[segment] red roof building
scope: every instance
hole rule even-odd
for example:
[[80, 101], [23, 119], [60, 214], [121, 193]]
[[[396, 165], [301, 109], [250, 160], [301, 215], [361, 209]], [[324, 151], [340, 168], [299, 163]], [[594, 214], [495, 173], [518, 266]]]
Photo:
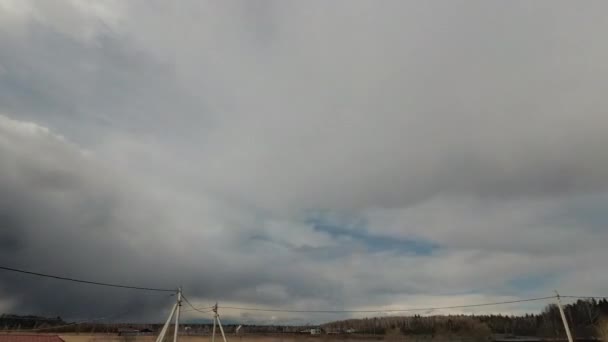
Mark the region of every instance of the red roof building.
[[66, 342], [62, 338], [57, 335], [33, 334], [20, 334], [16, 333], [4, 334], [0, 333], [0, 342]]

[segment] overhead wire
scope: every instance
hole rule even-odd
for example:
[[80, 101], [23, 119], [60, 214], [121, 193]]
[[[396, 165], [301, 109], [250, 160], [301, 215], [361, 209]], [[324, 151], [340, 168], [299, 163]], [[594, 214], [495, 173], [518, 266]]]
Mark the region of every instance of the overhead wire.
[[604, 299], [608, 298], [608, 296], [580, 296], [564, 295], [560, 295], [561, 298], [567, 298], [584, 299]]
[[[402, 312], [425, 311], [431, 311], [449, 309], [468, 308], [518, 303], [545, 300], [555, 298], [557, 296], [548, 296], [546, 297], [541, 297], [515, 300], [495, 302], [472, 304], [436, 307], [398, 309], [379, 309], [357, 310], [309, 310], [281, 309], [250, 307], [222, 306], [223, 309], [249, 311], [270, 312], [305, 313], [379, 313]], [[0, 266], [0, 270], [13, 272], [54, 279], [101, 286], [138, 290], [165, 292], [171, 292], [175, 293], [178, 290], [149, 287], [143, 287], [93, 281], [66, 277], [36, 272], [4, 266]], [[213, 311], [213, 307], [195, 307], [182, 293], [182, 298], [192, 309], [182, 311], [185, 312], [196, 311], [202, 313], [208, 313]], [[562, 298], [591, 299], [602, 299], [607, 297], [595, 296], [579, 296], [563, 295]]]
[[126, 285], [109, 283], [100, 282], [66, 277], [30, 271], [8, 267], [4, 266], [0, 266], [0, 270], [2, 270], [19, 273], [49, 278], [80, 283], [102, 286], [118, 288], [123, 288], [128, 289], [149, 291], [166, 292], [176, 292], [176, 289], [168, 289], [148, 287], [143, 287]]
[[[227, 309], [247, 311], [278, 312], [305, 313], [371, 313], [394, 312], [427, 311], [439, 310], [488, 306], [509, 304], [544, 300], [556, 298], [556, 296], [548, 296], [546, 297], [541, 297], [524, 299], [507, 301], [472, 304], [451, 306], [437, 307], [414, 308], [404, 309], [381, 309], [359, 310], [305, 310], [283, 309], [248, 307], [220, 306], [221, 309]], [[603, 299], [608, 297], [594, 296], [560, 296], [561, 298], [596, 299]], [[185, 311], [200, 311], [205, 313], [213, 311], [210, 307], [201, 307], [197, 308], [189, 302], [188, 303], [193, 309]], [[202, 311], [202, 309], [209, 309], [206, 311]]]
[[550, 296], [546, 297], [542, 297], [505, 301], [484, 303], [461, 305], [438, 307], [414, 308], [404, 309], [391, 309], [357, 310], [303, 310], [281, 309], [246, 307], [222, 306], [217, 307], [220, 309], [227, 309], [247, 311], [274, 312], [301, 313], [378, 313], [423, 311], [430, 311], [448, 309], [466, 308], [499, 305], [536, 301], [545, 300], [555, 298], [555, 296]]
[[[227, 309], [249, 311], [274, 312], [303, 313], [377, 313], [402, 312], [425, 311], [429, 311], [447, 309], [466, 308], [488, 306], [510, 304], [516, 303], [538, 301], [556, 298], [558, 296], [549, 296], [545, 297], [540, 297], [523, 299], [506, 301], [480, 303], [476, 304], [459, 305], [438, 307], [415, 308], [403, 309], [385, 309], [363, 310], [302, 310], [280, 309], [272, 309], [248, 307], [221, 306], [220, 309]], [[24, 332], [45, 331], [58, 329], [83, 324], [114, 318], [126, 315], [130, 312], [84, 320], [63, 325], [23, 330], [18, 330]], [[182, 312], [189, 312], [196, 311], [203, 314], [213, 312], [213, 307], [197, 307], [190, 302], [182, 293], [182, 298], [187, 305], [192, 308], [188, 310], [182, 310]], [[574, 296], [566, 295], [559, 297], [566, 298], [607, 298], [598, 296]], [[44, 320], [53, 320], [51, 319], [41, 319]]]
[[[182, 312], [187, 312], [196, 311], [202, 313], [208, 313], [213, 311], [213, 307], [208, 307], [198, 308], [193, 305], [184, 295], [182, 292], [182, 299], [193, 309], [189, 310], [182, 310]], [[207, 310], [201, 310], [203, 309], [209, 309]]]
[[196, 312], [194, 311], [205, 314], [213, 312], [213, 309], [209, 309], [204, 311], [199, 309], [200, 308], [191, 308], [193, 309], [181, 310], [182, 313], [192, 312]]

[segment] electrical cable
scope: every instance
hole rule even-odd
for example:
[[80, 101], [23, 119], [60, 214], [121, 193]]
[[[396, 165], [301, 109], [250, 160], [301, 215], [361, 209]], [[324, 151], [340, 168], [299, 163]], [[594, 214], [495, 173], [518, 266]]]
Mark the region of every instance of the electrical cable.
[[[209, 307], [197, 308], [192, 304], [191, 303], [182, 293], [182, 299], [193, 309], [189, 310], [182, 310], [182, 312], [186, 312], [197, 311], [201, 313], [208, 313], [213, 311], [213, 307]], [[210, 309], [205, 311], [204, 311], [200, 309]]]
[[[474, 304], [439, 307], [416, 308], [406, 309], [388, 309], [366, 310], [301, 310], [279, 309], [248, 307], [241, 307], [225, 306], [220, 308], [227, 309], [249, 311], [272, 312], [309, 313], [379, 313], [400, 312], [423, 311], [430, 311], [448, 309], [466, 308], [488, 306], [509, 304], [536, 301], [556, 298], [556, 296], [550, 296], [546, 297], [542, 297], [516, 300]], [[0, 266], [1, 270], [67, 281], [109, 287], [162, 292], [177, 292], [173, 289], [169, 289], [146, 287], [142, 287], [92, 281], [65, 277], [54, 275], [35, 272], [19, 269], [4, 266]], [[195, 311], [202, 313], [207, 313], [211, 312], [213, 307], [205, 307], [197, 308], [182, 294], [183, 299], [193, 310], [184, 310], [184, 312]], [[565, 295], [559, 297], [566, 298], [589, 299], [602, 299], [608, 297], [592, 296], [575, 296]]]
[[584, 299], [607, 299], [608, 297], [608, 296], [578, 296], [564, 295], [560, 295], [561, 298], [567, 298]]
[[110, 287], [130, 289], [139, 290], [151, 291], [164, 292], [176, 292], [176, 289], [167, 289], [146, 287], [142, 287], [132, 286], [117, 284], [107, 283], [85, 280], [78, 279], [59, 276], [29, 271], [13, 268], [2, 266], [0, 266], [0, 270], [2, 270], [20, 273], [37, 276], [62, 280], [80, 283]]
[[508, 304], [526, 302], [537, 301], [555, 298], [555, 296], [550, 296], [546, 297], [542, 297], [525, 299], [507, 301], [486, 303], [438, 307], [417, 308], [405, 309], [388, 309], [366, 310], [300, 310], [278, 309], [270, 309], [250, 307], [244, 307], [222, 306], [218, 307], [221, 309], [229, 309], [247, 311], [276, 312], [305, 313], [367, 313], [400, 312], [423, 311], [429, 311], [445, 309], [465, 308], [487, 306]]

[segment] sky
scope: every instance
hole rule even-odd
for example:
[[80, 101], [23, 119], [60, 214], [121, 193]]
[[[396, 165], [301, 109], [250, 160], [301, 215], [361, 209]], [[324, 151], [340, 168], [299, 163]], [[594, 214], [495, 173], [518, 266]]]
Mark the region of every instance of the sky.
[[[182, 288], [194, 304], [302, 310], [365, 310], [447, 306], [550, 296], [555, 288], [565, 295], [608, 296], [607, 250], [608, 232], [608, 96], [608, 46], [605, 39], [607, 2], [599, 1], [308, 1], [54, 1], [0, 0], [0, 259], [3, 266], [84, 279], [146, 287]], [[0, 276], [0, 312], [51, 315], [81, 319], [111, 316], [117, 320], [163, 321], [176, 297], [158, 293], [74, 284], [1, 271]], [[360, 316], [353, 314], [250, 312], [225, 308], [220, 314], [234, 322], [299, 324]], [[539, 312], [546, 301], [499, 306], [433, 311], [428, 313]], [[188, 312], [185, 319], [198, 320], [197, 312]]]

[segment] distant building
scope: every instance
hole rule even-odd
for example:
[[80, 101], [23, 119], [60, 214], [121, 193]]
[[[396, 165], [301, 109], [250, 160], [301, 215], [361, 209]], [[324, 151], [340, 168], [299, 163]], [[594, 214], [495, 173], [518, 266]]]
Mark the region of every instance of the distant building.
[[118, 336], [136, 336], [140, 334], [140, 331], [136, 329], [120, 329], [118, 332]]
[[313, 335], [320, 335], [321, 333], [321, 329], [317, 328], [312, 328], [314, 329], [310, 329], [310, 334]]
[[322, 330], [319, 328], [311, 328], [309, 329], [305, 329], [300, 331], [300, 333], [305, 334], [317, 335], [321, 334]]
[[30, 334], [7, 333], [9, 334], [0, 333], [0, 342], [66, 342], [62, 338], [57, 335]]

